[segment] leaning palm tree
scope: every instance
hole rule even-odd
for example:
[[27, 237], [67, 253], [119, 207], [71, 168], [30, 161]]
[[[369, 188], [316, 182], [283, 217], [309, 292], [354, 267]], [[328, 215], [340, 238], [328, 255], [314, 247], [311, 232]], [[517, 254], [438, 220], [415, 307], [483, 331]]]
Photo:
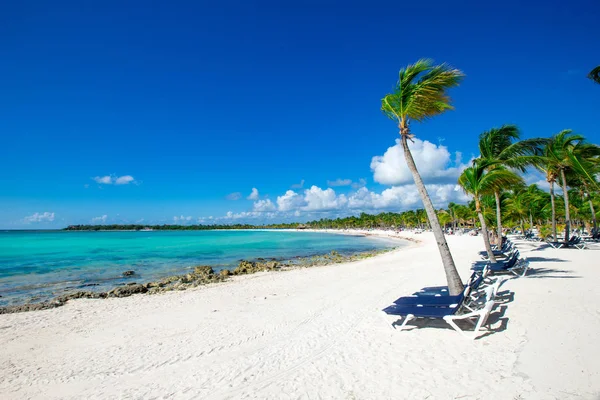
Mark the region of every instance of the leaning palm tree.
[[465, 169], [459, 178], [458, 182], [466, 193], [474, 196], [475, 205], [481, 226], [485, 247], [491, 262], [496, 262], [490, 243], [487, 226], [481, 205], [483, 195], [490, 195], [500, 188], [505, 187], [512, 187], [524, 185], [522, 178], [511, 171], [501, 167], [489, 168], [494, 166], [489, 161], [483, 160], [474, 160], [473, 165]]
[[[481, 134], [479, 140], [480, 159], [486, 159], [490, 164], [490, 168], [500, 167], [504, 166], [516, 169], [524, 172], [526, 166], [532, 165], [535, 159], [531, 156], [539, 152], [539, 148], [545, 141], [545, 139], [531, 139], [520, 141], [520, 132], [516, 125], [504, 125], [499, 128], [494, 128]], [[502, 237], [501, 198], [502, 187], [494, 192], [496, 211], [497, 236], [500, 241]]]
[[597, 83], [600, 84], [600, 65], [590, 71], [588, 75], [588, 78]]
[[444, 64], [434, 66], [431, 60], [423, 59], [400, 70], [397, 84], [394, 92], [385, 96], [382, 100], [382, 109], [383, 113], [398, 124], [400, 136], [406, 162], [413, 176], [414, 181], [423, 203], [440, 252], [448, 284], [450, 295], [458, 295], [463, 289], [463, 284], [457, 271], [453, 259], [437, 216], [436, 211], [426, 189], [413, 158], [408, 143], [414, 137], [409, 128], [411, 120], [420, 122], [433, 117], [453, 108], [447, 92], [449, 88], [457, 86], [465, 75], [459, 70]]

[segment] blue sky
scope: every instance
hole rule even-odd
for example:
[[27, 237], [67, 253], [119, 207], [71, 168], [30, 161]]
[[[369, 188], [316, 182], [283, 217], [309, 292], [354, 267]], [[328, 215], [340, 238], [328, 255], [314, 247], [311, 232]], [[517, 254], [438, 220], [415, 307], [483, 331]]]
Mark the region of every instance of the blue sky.
[[457, 172], [476, 152], [476, 138], [481, 131], [506, 123], [518, 123], [525, 137], [547, 136], [569, 127], [598, 144], [598, 110], [600, 87], [584, 77], [599, 62], [600, 46], [596, 36], [600, 10], [598, 1], [490, 2], [353, 2], [311, 1], [289, 2], [242, 1], [214, 2], [67, 2], [25, 1], [5, 3], [0, 14], [0, 134], [0, 228], [52, 228], [74, 223], [128, 222], [167, 223], [218, 222], [300, 220], [368, 211], [399, 210], [420, 206], [396, 145], [397, 128], [380, 113], [380, 99], [393, 88], [399, 68], [423, 57], [448, 62], [467, 74], [462, 86], [452, 91], [456, 110], [422, 124], [412, 125], [415, 135], [426, 142], [415, 143], [416, 158], [438, 206], [450, 200], [464, 201], [464, 196], [454, 188]]

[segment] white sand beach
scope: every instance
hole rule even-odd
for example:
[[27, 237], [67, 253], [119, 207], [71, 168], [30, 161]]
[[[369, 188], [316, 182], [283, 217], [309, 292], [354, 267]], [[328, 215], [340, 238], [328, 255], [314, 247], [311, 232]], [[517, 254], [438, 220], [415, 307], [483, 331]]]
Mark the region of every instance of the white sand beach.
[[[402, 236], [419, 239], [421, 243], [363, 261], [283, 272], [261, 273], [187, 291], [100, 300], [75, 300], [57, 309], [0, 316], [0, 399], [111, 399], [115, 398], [234, 399], [597, 399], [600, 394], [600, 310], [597, 291], [600, 274], [597, 250], [539, 248], [540, 244], [517, 241], [521, 254], [528, 257], [534, 270], [526, 277], [505, 282], [500, 292], [514, 292], [514, 301], [496, 307], [490, 318], [491, 329], [476, 340], [467, 340], [444, 323], [414, 323], [419, 326], [406, 331], [393, 330], [379, 311], [400, 296], [410, 294], [424, 286], [446, 284], [441, 262], [431, 233]], [[469, 267], [483, 247], [482, 237], [452, 236], [447, 237], [463, 280], [470, 275]]]

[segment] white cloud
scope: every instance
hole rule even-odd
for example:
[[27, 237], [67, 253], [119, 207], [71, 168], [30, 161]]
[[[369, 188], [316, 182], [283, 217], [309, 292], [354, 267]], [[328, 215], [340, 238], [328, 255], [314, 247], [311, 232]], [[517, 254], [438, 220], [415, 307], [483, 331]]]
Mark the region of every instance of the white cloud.
[[106, 223], [108, 217], [107, 215], [103, 215], [101, 216], [92, 218], [91, 222], [94, 223]]
[[133, 176], [129, 175], [125, 175], [117, 177], [118, 176], [105, 175], [107, 176], [97, 176], [92, 178], [96, 183], [105, 185], [109, 185], [113, 184], [118, 185], [124, 185], [132, 183], [139, 184], [134, 178]]
[[291, 185], [291, 188], [294, 189], [302, 189], [304, 186], [305, 181], [303, 178], [300, 183]]
[[331, 187], [344, 186], [348, 186], [352, 184], [352, 180], [350, 179], [341, 179], [339, 178], [333, 181], [328, 180], [327, 183], [327, 185]]
[[243, 195], [239, 192], [233, 192], [226, 196], [226, 199], [229, 200], [236, 201], [234, 200], [239, 200], [242, 196]]
[[[463, 169], [467, 167], [467, 164], [462, 164], [461, 161], [462, 156], [460, 152], [456, 152], [453, 161], [447, 147], [440, 145], [436, 145], [428, 141], [423, 141], [418, 139], [414, 139], [414, 143], [409, 143], [412, 155], [423, 180], [427, 183], [455, 183]], [[374, 174], [374, 180], [379, 183], [389, 185], [402, 185], [414, 182], [412, 175], [405, 161], [403, 149], [398, 138], [395, 145], [387, 149], [383, 156], [374, 156], [371, 163], [371, 169]]]
[[367, 180], [363, 178], [360, 178], [358, 182], [353, 182], [351, 185], [352, 188], [354, 189], [358, 189], [362, 187], [366, 186]]
[[259, 193], [257, 189], [256, 188], [252, 188], [252, 190], [250, 194], [247, 198], [249, 200], [258, 200], [259, 198]]
[[91, 178], [99, 184], [112, 184], [112, 177], [110, 176], [105, 176], [99, 177], [101, 176], [97, 176], [93, 178]]
[[265, 199], [267, 200], [259, 200], [255, 202], [254, 203], [253, 207], [253, 211], [258, 212], [266, 212], [275, 211], [277, 207], [272, 203], [270, 199]]
[[330, 188], [324, 190], [314, 185], [309, 189], [305, 190], [304, 200], [306, 204], [303, 208], [303, 210], [310, 211], [314, 211], [335, 210], [341, 208], [348, 202], [344, 194], [337, 196], [334, 190]]
[[285, 212], [297, 209], [305, 205], [305, 199], [297, 193], [289, 189], [284, 195], [278, 196], [276, 201], [277, 205], [278, 211]]
[[35, 223], [46, 222], [50, 222], [54, 221], [55, 217], [55, 213], [53, 212], [49, 212], [39, 213], [37, 212], [32, 215], [24, 217], [24, 222], [27, 223]]
[[191, 221], [192, 219], [192, 217], [190, 216], [186, 216], [180, 215], [182, 216], [174, 216], [173, 218], [174, 222], [182, 222], [182, 223]]
[[114, 182], [117, 185], [122, 185], [131, 183], [135, 181], [133, 177], [130, 175], [124, 175], [126, 176], [122, 176], [115, 179]]

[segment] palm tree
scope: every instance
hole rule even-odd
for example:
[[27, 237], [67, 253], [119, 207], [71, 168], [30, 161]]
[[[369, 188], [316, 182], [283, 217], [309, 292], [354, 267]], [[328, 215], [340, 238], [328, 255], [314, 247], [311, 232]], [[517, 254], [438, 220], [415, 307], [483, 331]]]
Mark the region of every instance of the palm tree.
[[545, 174], [546, 180], [549, 184], [549, 189], [551, 205], [551, 215], [552, 233], [553, 241], [557, 241], [556, 212], [554, 185], [558, 177], [558, 171], [553, 161], [549, 156], [551, 145], [551, 139], [547, 139], [537, 158], [537, 161], [534, 165], [539, 171]]
[[528, 191], [521, 189], [517, 189], [506, 201], [507, 213], [507, 217], [512, 220], [515, 224], [519, 224], [521, 228], [523, 235], [525, 234], [525, 221], [530, 215], [530, 209], [531, 207], [529, 201], [530, 197], [530, 193]]
[[[524, 172], [526, 166], [533, 164], [534, 160], [533, 155], [539, 152], [540, 145], [544, 143], [545, 139], [531, 139], [520, 141], [520, 132], [516, 125], [504, 125], [499, 128], [494, 128], [481, 134], [479, 140], [480, 159], [486, 159], [490, 164], [490, 168], [505, 166], [516, 169]], [[498, 239], [501, 240], [502, 236], [501, 197], [502, 188], [498, 188], [494, 193], [496, 209], [496, 222]]]
[[600, 65], [592, 69], [588, 75], [588, 78], [597, 83], [600, 84]]
[[564, 238], [565, 242], [569, 240], [571, 223], [569, 205], [567, 174], [570, 170], [588, 182], [595, 183], [591, 166], [597, 163], [598, 154], [600, 153], [598, 146], [591, 144], [585, 142], [585, 138], [581, 135], [573, 134], [571, 130], [563, 130], [548, 140], [543, 152], [543, 156], [537, 158], [545, 165], [547, 170], [552, 170], [555, 175], [560, 177], [560, 182], [562, 187], [565, 210], [565, 233]]
[[430, 60], [423, 59], [404, 68], [399, 71], [399, 78], [394, 92], [385, 96], [382, 100], [382, 109], [383, 113], [398, 124], [400, 136], [406, 162], [413, 176], [414, 181], [423, 203], [440, 252], [448, 284], [450, 295], [459, 295], [463, 289], [463, 284], [458, 273], [434, 207], [414, 161], [407, 142], [414, 138], [409, 127], [412, 120], [420, 122], [433, 117], [453, 108], [451, 104], [451, 100], [447, 93], [448, 89], [457, 86], [465, 75], [460, 70], [452, 68], [446, 64], [436, 65]]
[[493, 168], [489, 161], [483, 160], [474, 160], [473, 165], [465, 169], [461, 175], [458, 181], [466, 193], [474, 197], [476, 211], [481, 225], [484, 242], [489, 258], [491, 262], [497, 262], [491, 248], [487, 227], [481, 206], [482, 195], [492, 194], [501, 187], [510, 187], [523, 184], [522, 178], [511, 171], [498, 166]]

